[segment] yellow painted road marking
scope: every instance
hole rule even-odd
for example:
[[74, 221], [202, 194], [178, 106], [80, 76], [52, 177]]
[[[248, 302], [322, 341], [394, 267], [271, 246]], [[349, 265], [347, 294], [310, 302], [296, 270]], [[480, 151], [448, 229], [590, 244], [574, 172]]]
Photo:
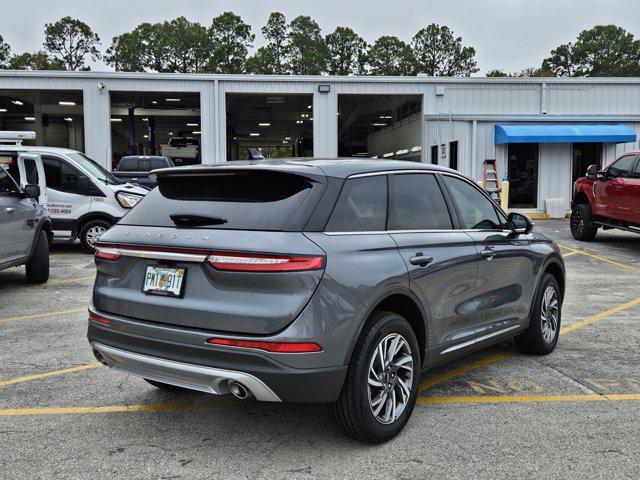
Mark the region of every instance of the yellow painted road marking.
[[473, 396], [451, 397], [421, 397], [417, 399], [417, 403], [422, 404], [461, 403], [541, 403], [564, 402], [603, 401], [613, 401], [640, 400], [640, 394], [621, 394], [599, 395], [590, 394], [584, 395], [540, 395], [494, 396]]
[[582, 253], [580, 252], [576, 250], [577, 251], [571, 251], [567, 253], [562, 255], [564, 259], [565, 258], [576, 254], [578, 254]]
[[625, 310], [634, 306], [640, 303], [640, 297], [633, 300], [624, 304], [592, 316], [580, 321], [565, 327], [560, 330], [560, 335], [562, 335], [572, 331], [578, 329], [619, 312]]
[[35, 285], [31, 285], [31, 287], [43, 287], [63, 284], [72, 283], [95, 279], [95, 275], [90, 275], [92, 276], [79, 277], [67, 279], [49, 281], [46, 283]]
[[421, 382], [419, 387], [420, 391], [427, 389], [464, 374], [475, 369], [498, 362], [499, 361], [510, 355], [510, 352], [505, 351], [468, 364], [451, 370], [424, 380]]
[[[596, 255], [577, 249], [563, 245], [558, 245], [559, 247], [564, 248], [570, 250], [570, 254], [574, 254], [576, 253], [605, 262], [606, 263], [616, 266], [620, 268], [626, 269], [631, 271], [640, 272], [640, 268], [638, 268], [618, 262]], [[569, 254], [563, 255], [568, 256]]]
[[35, 408], [13, 409], [4, 409], [0, 410], [0, 416], [48, 415], [71, 414], [108, 413], [119, 412], [164, 411], [186, 410], [220, 408], [234, 408], [258, 405], [257, 402], [240, 402], [236, 403], [197, 403], [193, 404], [185, 403], [163, 404], [125, 405], [102, 406], [92, 407], [55, 407]]
[[[419, 392], [427, 389], [467, 373], [483, 366], [495, 363], [513, 354], [505, 351], [471, 363], [425, 380], [421, 382]], [[573, 331], [627, 309], [632, 307], [640, 303], [640, 297], [631, 301], [587, 318], [561, 329], [560, 335]]]
[[12, 317], [0, 318], [0, 324], [2, 324], [14, 321], [21, 320], [46, 317], [76, 313], [88, 311], [86, 307], [81, 308], [71, 309], [61, 311], [53, 312], [41, 313], [28, 315], [16, 316]]
[[8, 380], [0, 381], [0, 387], [4, 387], [10, 385], [29, 381], [39, 379], [80, 371], [91, 369], [102, 366], [102, 364], [98, 362], [89, 364], [48, 372], [26, 376], [14, 378]]

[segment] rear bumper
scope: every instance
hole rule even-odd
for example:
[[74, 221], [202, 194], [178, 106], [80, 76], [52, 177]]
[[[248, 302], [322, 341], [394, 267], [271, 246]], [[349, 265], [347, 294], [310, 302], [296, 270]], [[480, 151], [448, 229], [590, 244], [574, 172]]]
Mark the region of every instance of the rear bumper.
[[278, 355], [312, 355], [308, 354], [269, 354], [258, 351], [207, 345], [204, 339], [212, 337], [212, 333], [132, 319], [95, 312], [111, 320], [111, 326], [103, 326], [89, 321], [88, 338], [99, 359], [111, 367], [145, 378], [196, 390], [217, 394], [228, 394], [228, 380], [235, 380], [244, 385], [259, 400], [308, 403], [317, 402], [331, 402], [337, 399], [346, 376], [347, 365], [325, 368], [293, 368], [278, 361]]
[[243, 384], [258, 400], [267, 401], [282, 401], [279, 397], [266, 385], [256, 377], [246, 373], [178, 362], [131, 352], [107, 346], [96, 342], [91, 343], [94, 353], [99, 360], [111, 367], [137, 376], [208, 393], [219, 394], [229, 394], [228, 382], [233, 380]]

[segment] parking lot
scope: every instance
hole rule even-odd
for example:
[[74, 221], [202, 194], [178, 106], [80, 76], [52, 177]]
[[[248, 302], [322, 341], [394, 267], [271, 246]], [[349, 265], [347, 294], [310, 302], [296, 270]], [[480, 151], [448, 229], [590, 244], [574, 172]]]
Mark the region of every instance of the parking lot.
[[325, 405], [268, 404], [187, 392], [161, 392], [137, 378], [108, 370], [95, 361], [86, 340], [86, 309], [94, 276], [93, 258], [74, 247], [54, 247], [51, 278], [46, 286], [27, 286], [21, 268], [0, 272], [0, 466], [2, 478], [210, 478], [215, 477], [258, 478], [637, 478], [640, 474], [640, 330], [640, 237], [619, 231], [599, 232], [596, 242], [580, 244], [571, 238], [567, 221], [539, 221], [536, 227], [561, 244], [567, 267], [567, 286], [560, 343], [554, 353], [544, 358], [521, 355], [509, 344], [482, 351], [423, 375], [418, 405], [405, 431], [389, 443], [378, 446], [363, 445], [347, 439], [337, 430]]

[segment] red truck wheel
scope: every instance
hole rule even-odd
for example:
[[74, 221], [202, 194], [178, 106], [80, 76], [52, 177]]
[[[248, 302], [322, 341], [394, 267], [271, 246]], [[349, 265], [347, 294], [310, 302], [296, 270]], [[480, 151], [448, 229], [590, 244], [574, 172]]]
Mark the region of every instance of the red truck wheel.
[[578, 204], [573, 207], [570, 224], [571, 233], [576, 240], [585, 241], [590, 241], [594, 239], [597, 233], [598, 227], [594, 225], [590, 207], [588, 204]]

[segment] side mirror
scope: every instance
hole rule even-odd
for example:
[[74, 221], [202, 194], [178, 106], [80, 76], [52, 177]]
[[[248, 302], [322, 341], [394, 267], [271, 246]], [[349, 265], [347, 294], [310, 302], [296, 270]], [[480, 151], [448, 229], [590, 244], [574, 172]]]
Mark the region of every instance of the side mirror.
[[591, 164], [587, 169], [586, 174], [586, 178], [591, 179], [597, 179], [598, 171], [598, 166], [594, 164]]
[[26, 184], [23, 189], [25, 198], [38, 199], [40, 196], [40, 188], [38, 185], [32, 184]]
[[532, 221], [526, 216], [515, 212], [511, 212], [508, 216], [509, 221], [512, 229], [515, 233], [520, 234], [527, 234], [531, 232], [534, 225]]
[[84, 175], [80, 175], [78, 178], [78, 193], [81, 195], [86, 195], [88, 192], [90, 184], [89, 179], [88, 177]]

